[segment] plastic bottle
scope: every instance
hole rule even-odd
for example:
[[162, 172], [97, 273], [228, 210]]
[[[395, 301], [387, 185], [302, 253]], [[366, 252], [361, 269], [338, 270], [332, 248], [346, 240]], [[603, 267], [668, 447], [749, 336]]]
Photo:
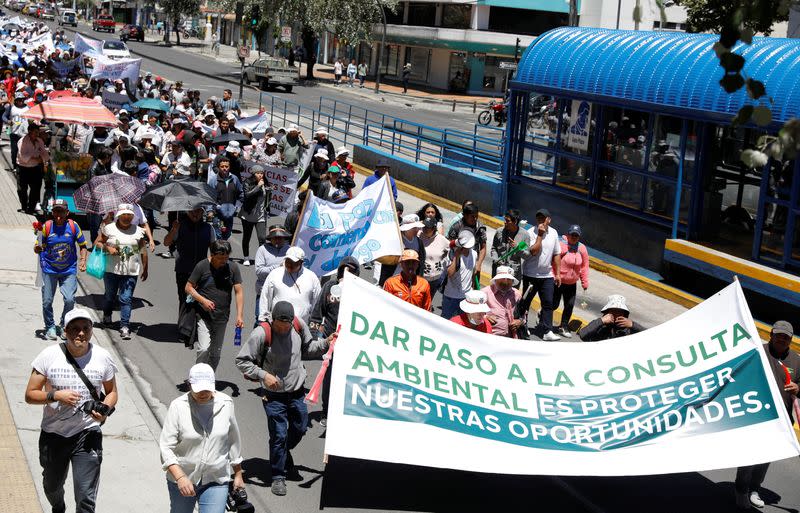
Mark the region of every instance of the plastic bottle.
[[234, 342], [234, 346], [241, 346], [241, 337], [242, 331], [241, 327], [236, 327], [235, 330]]

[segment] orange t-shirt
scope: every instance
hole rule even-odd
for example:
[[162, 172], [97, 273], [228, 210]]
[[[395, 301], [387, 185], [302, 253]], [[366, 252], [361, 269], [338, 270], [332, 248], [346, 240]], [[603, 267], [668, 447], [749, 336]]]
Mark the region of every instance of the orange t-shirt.
[[414, 276], [413, 281], [410, 285], [406, 280], [404, 280], [402, 274], [398, 274], [387, 279], [384, 284], [384, 290], [398, 297], [402, 300], [429, 311], [431, 306], [431, 297], [430, 286], [428, 281], [418, 276]]

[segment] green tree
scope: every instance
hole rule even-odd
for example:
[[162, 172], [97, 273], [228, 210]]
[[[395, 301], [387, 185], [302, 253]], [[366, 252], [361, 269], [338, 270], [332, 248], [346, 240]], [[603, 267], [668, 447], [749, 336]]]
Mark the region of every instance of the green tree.
[[[719, 83], [729, 94], [745, 88], [750, 101], [741, 108], [733, 120], [733, 125], [751, 122], [760, 126], [766, 126], [772, 123], [772, 100], [763, 82], [756, 77], [750, 77], [744, 72], [745, 58], [734, 50], [738, 42], [751, 45], [755, 32], [770, 34], [775, 24], [788, 19], [790, 9], [800, 7], [800, 0], [675, 0], [687, 9], [688, 23], [693, 31], [711, 31], [720, 33], [720, 38], [714, 45], [714, 50], [724, 71]], [[759, 168], [766, 164], [768, 155], [776, 159], [794, 158], [800, 148], [800, 119], [791, 119], [785, 123], [776, 136], [765, 136], [760, 139], [755, 150], [749, 149], [742, 152], [741, 159], [748, 167]]]
[[[168, 21], [172, 23], [172, 28], [176, 33], [177, 45], [180, 46], [180, 21], [182, 17], [189, 17], [197, 15], [200, 11], [201, 0], [166, 0], [161, 4], [164, 13]], [[169, 27], [165, 27], [165, 42], [169, 44]]]
[[[245, 12], [252, 10], [252, 6], [258, 4], [261, 17], [270, 19], [276, 24], [284, 24], [301, 27], [300, 36], [304, 50], [304, 60], [307, 64], [307, 78], [313, 79], [313, 67], [316, 62], [315, 47], [319, 35], [328, 30], [339, 38], [355, 45], [362, 41], [371, 41], [372, 26], [382, 21], [381, 9], [385, 7], [391, 10], [396, 10], [397, 0], [244, 0]], [[233, 12], [236, 0], [223, 0], [219, 3], [227, 10]]]

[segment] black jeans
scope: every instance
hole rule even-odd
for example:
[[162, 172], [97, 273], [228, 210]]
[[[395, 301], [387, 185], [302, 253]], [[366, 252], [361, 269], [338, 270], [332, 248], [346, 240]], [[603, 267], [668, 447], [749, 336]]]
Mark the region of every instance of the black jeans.
[[765, 478], [769, 465], [769, 463], [755, 465], [742, 467], [738, 467], [735, 482], [735, 492], [748, 494], [753, 491], [758, 491]]
[[22, 209], [26, 209], [32, 211], [40, 200], [41, 191], [44, 174], [44, 170], [42, 165], [31, 167], [19, 167], [18, 190], [18, 196]]
[[98, 427], [85, 430], [71, 437], [67, 438], [53, 433], [41, 432], [39, 440], [39, 458], [43, 471], [43, 484], [44, 492], [52, 508], [53, 513], [63, 513], [67, 510], [64, 498], [64, 486], [71, 462], [72, 468], [74, 495], [77, 513], [94, 513], [102, 460], [102, 434]]
[[242, 243], [243, 255], [245, 258], [249, 257], [249, 246], [253, 228], [255, 228], [259, 244], [259, 246], [264, 244], [266, 241], [266, 221], [262, 222], [252, 222], [242, 219], [243, 233]]
[[24, 136], [20, 135], [10, 134], [9, 138], [10, 142], [11, 150], [11, 164], [13, 169], [16, 169], [17, 165], [18, 146], [19, 142]]
[[529, 311], [532, 300], [538, 293], [541, 305], [541, 310], [538, 323], [533, 332], [540, 337], [552, 330], [553, 309], [554, 288], [555, 290], [554, 278], [536, 278], [523, 276], [523, 291], [527, 291], [522, 299], [522, 311], [526, 313]]
[[560, 326], [566, 330], [571, 319], [574, 307], [576, 297], [577, 283], [566, 285], [563, 284], [555, 288], [553, 300], [553, 305], [554, 309], [558, 307], [563, 296], [564, 304], [562, 313]]

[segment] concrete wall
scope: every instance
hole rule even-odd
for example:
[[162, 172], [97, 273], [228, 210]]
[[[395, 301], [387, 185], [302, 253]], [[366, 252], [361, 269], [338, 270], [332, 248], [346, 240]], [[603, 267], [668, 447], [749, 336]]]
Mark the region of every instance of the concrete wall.
[[662, 257], [665, 239], [670, 238], [670, 230], [603, 207], [594, 205], [560, 192], [556, 189], [548, 187], [537, 187], [531, 183], [511, 183], [508, 194], [508, 208], [518, 208], [522, 213], [522, 217], [530, 222], [535, 218], [535, 212], [540, 208], [547, 208], [553, 216], [553, 227], [561, 234], [572, 224], [578, 223], [582, 229], [582, 240], [586, 245], [624, 260], [656, 272], [661, 272]]
[[501, 184], [499, 180], [440, 164], [431, 164], [427, 166], [395, 156], [377, 149], [362, 145], [354, 145], [353, 159], [355, 163], [369, 169], [374, 169], [376, 163], [379, 158], [386, 158], [392, 163], [390, 174], [397, 180], [401, 181], [460, 204], [468, 199], [477, 203], [483, 212], [493, 215], [500, 215], [500, 204]]
[[448, 78], [451, 50], [447, 49], [432, 48], [430, 70], [428, 78], [428, 82], [431, 86], [442, 89], [447, 90], [449, 85]]

